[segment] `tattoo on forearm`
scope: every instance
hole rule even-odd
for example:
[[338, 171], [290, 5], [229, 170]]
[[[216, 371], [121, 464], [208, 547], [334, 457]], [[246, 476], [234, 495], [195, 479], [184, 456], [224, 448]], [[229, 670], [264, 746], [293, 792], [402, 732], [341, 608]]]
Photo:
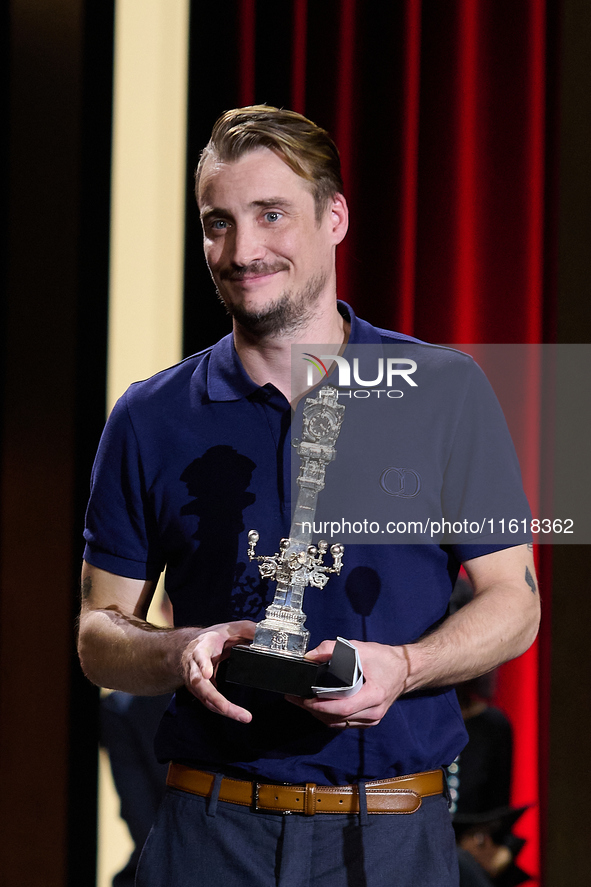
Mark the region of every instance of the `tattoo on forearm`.
[[89, 597], [92, 590], [92, 581], [89, 576], [85, 577], [81, 584], [81, 589], [82, 599], [85, 600]]
[[533, 552], [533, 543], [531, 542], [529, 543], [527, 543], [527, 547], [528, 551]]
[[123, 622], [147, 632], [169, 632], [175, 630], [171, 627], [159, 626], [147, 622], [139, 617], [122, 613], [116, 605], [111, 605], [104, 608], [104, 611], [114, 618], [114, 621]]
[[526, 567], [525, 576], [525, 580], [531, 589], [534, 594], [536, 593], [536, 585], [534, 580], [530, 572], [528, 567]]

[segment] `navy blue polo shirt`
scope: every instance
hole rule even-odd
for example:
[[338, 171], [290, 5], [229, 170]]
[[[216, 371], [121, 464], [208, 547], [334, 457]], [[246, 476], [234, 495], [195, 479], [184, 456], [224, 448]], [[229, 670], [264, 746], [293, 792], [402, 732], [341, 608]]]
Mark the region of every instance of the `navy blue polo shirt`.
[[[104, 430], [93, 470], [91, 493], [87, 514], [85, 560], [106, 571], [133, 579], [156, 579], [164, 568], [176, 626], [205, 625], [244, 618], [259, 621], [273, 597], [274, 584], [260, 578], [257, 565], [247, 560], [248, 530], [259, 531], [258, 554], [277, 552], [280, 537], [289, 535], [291, 516], [291, 408], [274, 385], [256, 386], [243, 369], [230, 334], [208, 350], [131, 387], [117, 403]], [[227, 684], [220, 688], [229, 698], [253, 712], [252, 724], [240, 724], [206, 710], [184, 687], [178, 691], [161, 724], [156, 743], [158, 757], [240, 777], [275, 782], [334, 784], [388, 777], [436, 768], [451, 762], [466, 743], [466, 733], [453, 689], [435, 688], [410, 694], [396, 701], [378, 726], [337, 732], [276, 694]], [[412, 643], [444, 619], [460, 562], [508, 546], [512, 542], [480, 545], [347, 545], [341, 576], [332, 576], [325, 590], [307, 589], [304, 602], [311, 647], [338, 636], [387, 644]], [[481, 415], [486, 394], [471, 358], [451, 352], [444, 360], [467, 381], [446, 411], [450, 418], [441, 434], [449, 450], [443, 462], [454, 463], [451, 428], [483, 425], [470, 433], [470, 451], [484, 451], [466, 466], [464, 489], [478, 484], [481, 466], [491, 458], [490, 434]], [[341, 304], [340, 309], [351, 317], [350, 344], [398, 343], [421, 349], [422, 362], [434, 361], [433, 379], [440, 376], [441, 349], [370, 326]], [[493, 445], [499, 495], [526, 509], [513, 447], [505, 428]], [[430, 434], [434, 449], [438, 446], [438, 433]]]

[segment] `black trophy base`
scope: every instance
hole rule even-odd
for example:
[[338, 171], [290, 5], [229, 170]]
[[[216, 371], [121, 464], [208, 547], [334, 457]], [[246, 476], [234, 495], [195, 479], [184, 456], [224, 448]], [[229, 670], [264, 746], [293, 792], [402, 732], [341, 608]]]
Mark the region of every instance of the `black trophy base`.
[[265, 690], [303, 697], [314, 697], [312, 686], [318, 686], [322, 675], [326, 670], [326, 665], [314, 663], [308, 660], [292, 658], [284, 655], [258, 651], [244, 645], [238, 645], [232, 648], [227, 664], [225, 679], [230, 682]]

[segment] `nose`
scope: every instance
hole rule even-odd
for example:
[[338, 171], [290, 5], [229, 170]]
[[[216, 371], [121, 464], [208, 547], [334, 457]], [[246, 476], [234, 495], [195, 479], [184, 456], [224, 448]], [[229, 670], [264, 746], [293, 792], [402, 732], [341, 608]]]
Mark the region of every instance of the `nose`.
[[237, 223], [233, 230], [233, 236], [230, 240], [230, 254], [229, 258], [232, 263], [241, 267], [246, 267], [255, 262], [263, 260], [266, 254], [266, 247], [264, 241], [264, 234], [254, 225], [247, 223]]

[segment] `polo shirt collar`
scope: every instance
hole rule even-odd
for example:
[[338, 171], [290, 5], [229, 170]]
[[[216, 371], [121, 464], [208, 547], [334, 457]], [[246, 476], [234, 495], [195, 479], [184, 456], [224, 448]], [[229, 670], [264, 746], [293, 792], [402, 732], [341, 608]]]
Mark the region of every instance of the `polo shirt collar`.
[[235, 401], [246, 397], [260, 388], [249, 376], [243, 366], [235, 347], [233, 334], [231, 333], [219, 341], [212, 349], [210, 354], [207, 372], [207, 389], [210, 400], [219, 402], [226, 401]]
[[[235, 348], [233, 334], [229, 334], [213, 346], [210, 354], [207, 372], [207, 390], [209, 399], [214, 402], [233, 401], [246, 397], [260, 389], [258, 385], [251, 379], [244, 368]], [[368, 323], [357, 318], [353, 310], [347, 303], [341, 301], [337, 303], [340, 313], [351, 322], [351, 331], [348, 344], [381, 344], [381, 338], [378, 330]]]

